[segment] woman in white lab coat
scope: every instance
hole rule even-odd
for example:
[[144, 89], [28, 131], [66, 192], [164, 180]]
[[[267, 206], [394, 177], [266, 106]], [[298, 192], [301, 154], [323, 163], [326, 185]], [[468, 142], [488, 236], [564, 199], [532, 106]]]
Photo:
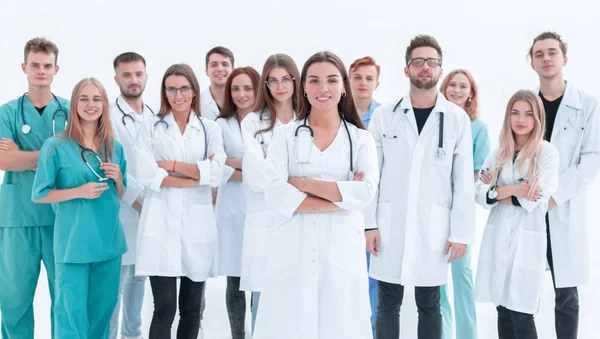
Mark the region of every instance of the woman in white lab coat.
[[179, 318], [178, 337], [197, 338], [201, 318], [199, 312], [204, 282], [209, 276], [217, 250], [217, 231], [211, 196], [211, 187], [216, 187], [220, 184], [222, 168], [226, 157], [223, 149], [221, 131], [216, 122], [200, 117], [199, 98], [200, 91], [197, 79], [192, 69], [184, 64], [175, 64], [166, 71], [161, 84], [161, 107], [159, 113], [144, 123], [138, 133], [135, 145], [135, 154], [137, 181], [148, 188], [144, 201], [139, 225], [136, 275], [149, 275], [154, 301], [154, 314], [150, 328], [149, 339], [170, 339], [172, 323], [177, 309], [177, 277], [181, 280], [179, 291]]
[[366, 131], [353, 102], [348, 76], [342, 61], [331, 52], [320, 52], [308, 59], [302, 70], [301, 81], [304, 97], [300, 103], [298, 120], [277, 129], [269, 148], [268, 159], [273, 177], [268, 183], [265, 193], [267, 204], [273, 208], [276, 220], [270, 235], [267, 263], [254, 336], [255, 339], [321, 339], [330, 338], [363, 339], [372, 337], [365, 251], [364, 218], [361, 212], [373, 199], [378, 182], [377, 154], [372, 136]]
[[521, 90], [514, 94], [508, 102], [498, 149], [487, 158], [484, 165], [481, 178], [476, 184], [476, 201], [483, 206], [491, 209], [482, 242], [475, 284], [475, 296], [477, 301], [494, 302], [498, 311], [498, 334], [500, 339], [537, 339], [537, 334], [533, 315], [537, 312], [541, 294], [546, 263], [546, 233], [545, 216], [548, 206], [548, 200], [557, 189], [559, 156], [554, 146], [543, 140], [545, 125], [544, 107], [540, 99], [533, 91]]
[[279, 127], [290, 122], [295, 116], [298, 104], [301, 100], [300, 81], [300, 75], [297, 67], [292, 58], [284, 54], [273, 54], [266, 60], [258, 87], [258, 92], [255, 107], [255, 112], [250, 113], [242, 122], [242, 135], [244, 139], [244, 155], [242, 170], [246, 203], [246, 210], [242, 254], [242, 266], [240, 286], [240, 290], [253, 292], [251, 304], [252, 314], [252, 330], [254, 328], [267, 257], [267, 251], [269, 247], [268, 233], [273, 223], [273, 215], [271, 210], [266, 204], [264, 197], [264, 192], [268, 177], [264, 169], [268, 164], [265, 158], [274, 132]]
[[242, 161], [244, 154], [244, 146], [241, 129], [241, 122], [254, 108], [260, 75], [251, 67], [235, 68], [227, 80], [225, 92], [225, 102], [216, 121], [222, 129], [223, 144], [227, 157], [222, 175], [222, 180], [217, 197], [216, 208], [216, 213], [219, 236], [219, 246], [218, 275], [227, 276], [226, 303], [232, 335], [232, 339], [243, 339], [245, 335], [246, 298], [244, 292], [240, 290], [240, 283], [243, 239], [246, 204], [242, 182]]

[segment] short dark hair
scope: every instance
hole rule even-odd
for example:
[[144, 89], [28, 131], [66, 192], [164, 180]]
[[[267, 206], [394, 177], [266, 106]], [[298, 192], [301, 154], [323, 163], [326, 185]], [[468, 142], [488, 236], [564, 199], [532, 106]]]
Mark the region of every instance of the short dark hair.
[[217, 46], [208, 51], [206, 55], [205, 61], [205, 65], [208, 70], [209, 60], [209, 59], [212, 54], [219, 54], [229, 58], [231, 62], [232, 66], [233, 69], [234, 65], [234, 56], [232, 52], [228, 48], [221, 46]]
[[27, 42], [24, 48], [24, 62], [27, 63], [27, 57], [30, 52], [37, 53], [41, 52], [47, 54], [55, 54], [55, 64], [57, 63], [58, 55], [59, 51], [57, 46], [52, 42], [45, 38], [41, 38], [37, 37], [32, 39]]
[[549, 31], [542, 33], [535, 37], [528, 54], [530, 58], [533, 58], [533, 48], [536, 42], [549, 39], [553, 39], [558, 41], [559, 42], [559, 46], [564, 56], [568, 55], [567, 54], [567, 43], [565, 43], [562, 39], [561, 35], [555, 32]]
[[405, 57], [406, 64], [407, 66], [411, 58], [411, 55], [414, 49], [422, 47], [429, 47], [433, 48], [438, 52], [440, 60], [444, 59], [443, 58], [442, 50], [439, 44], [435, 38], [431, 36], [427, 35], [418, 35], [413, 38], [410, 42], [409, 46], [407, 47]]
[[141, 61], [146, 67], [146, 62], [144, 58], [139, 54], [134, 52], [126, 52], [119, 55], [114, 59], [113, 64], [114, 69], [115, 69], [122, 63], [132, 62], [137, 61]]

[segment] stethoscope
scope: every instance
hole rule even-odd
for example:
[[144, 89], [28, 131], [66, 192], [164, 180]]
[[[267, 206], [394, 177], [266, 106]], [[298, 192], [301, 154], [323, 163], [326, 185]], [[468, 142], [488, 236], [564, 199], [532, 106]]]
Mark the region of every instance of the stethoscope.
[[[116, 101], [116, 105], [122, 114], [122, 123], [129, 135], [133, 138], [135, 138], [135, 135], [136, 133], [137, 135], [137, 130], [135, 126], [135, 121], [134, 117], [130, 114], [126, 113], [121, 107], [119, 104], [119, 98], [117, 98]], [[132, 124], [131, 124], [133, 127], [135, 131], [135, 134], [134, 134], [131, 133], [126, 122], [127, 119], [131, 120]], [[156, 115], [155, 114], [153, 110], [146, 104], [143, 105], [151, 112], [154, 117]]]
[[[446, 154], [443, 148], [443, 136], [444, 116], [444, 112], [439, 112], [440, 116], [439, 128], [438, 137], [438, 147], [436, 153], [436, 157], [441, 160], [444, 159]], [[398, 124], [396, 131], [393, 135], [388, 135], [388, 131], [390, 127], [393, 123], [395, 119], [396, 113], [397, 108], [401, 105], [403, 99], [400, 100], [394, 107], [392, 114], [392, 118], [389, 124], [387, 124], [386, 128], [383, 133], [383, 137], [390, 139], [396, 139], [398, 136], [398, 132], [400, 124]], [[409, 110], [407, 107], [403, 111], [405, 116]]]
[[[65, 121], [64, 128], [67, 128], [67, 124], [68, 116], [66, 110], [64, 110], [60, 102], [54, 94], [52, 93], [54, 99], [58, 105], [58, 109], [53, 113], [52, 118], [52, 129], [53, 135], [56, 135], [55, 126], [56, 118], [59, 114], [63, 116]], [[24, 100], [27, 92], [22, 95], [20, 103], [20, 107], [23, 124], [21, 130], [23, 134], [28, 135], [31, 131], [31, 126], [27, 123], [25, 115], [24, 106]]]
[[[204, 152], [204, 156], [203, 160], [206, 160], [208, 157], [208, 140], [207, 131], [204, 123], [199, 115], [196, 115], [196, 116], [202, 127], [204, 134], [204, 141], [205, 145]], [[161, 138], [162, 141], [162, 139], [167, 132], [170, 126], [164, 119], [165, 118], [161, 116], [153, 125], [153, 133], [155, 136], [158, 125], [163, 125], [164, 127], [164, 133]], [[152, 142], [159, 144], [163, 144], [155, 141], [154, 142], [154, 138], [151, 138]]]
[[[294, 141], [296, 149], [296, 153], [298, 158], [298, 162], [304, 164], [309, 163], [312, 152], [314, 141], [314, 132], [312, 128], [307, 125], [308, 114], [304, 119], [303, 124], [299, 125], [296, 129], [294, 135]], [[310, 146], [309, 150], [305, 156], [301, 156], [300, 151], [298, 140], [298, 135], [302, 128], [310, 133]], [[341, 114], [340, 115], [341, 119], [343, 123], [349, 139], [350, 151], [350, 173], [352, 174], [354, 173], [353, 164], [353, 145], [352, 140], [347, 123]]]
[[109, 180], [108, 179], [108, 178], [100, 176], [89, 163], [87, 159], [88, 156], [91, 155], [96, 158], [99, 162], [100, 166], [102, 166], [103, 162], [99, 155], [91, 149], [80, 146], [81, 148], [81, 157], [84, 162], [86, 165], [93, 173], [99, 180], [100, 182]]

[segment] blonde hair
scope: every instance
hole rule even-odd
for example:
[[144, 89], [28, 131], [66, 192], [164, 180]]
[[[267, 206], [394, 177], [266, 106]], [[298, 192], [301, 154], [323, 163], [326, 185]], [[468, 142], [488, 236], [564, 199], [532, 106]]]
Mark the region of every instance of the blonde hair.
[[538, 185], [542, 159], [542, 149], [543, 137], [545, 130], [545, 114], [543, 104], [538, 95], [532, 91], [528, 90], [519, 90], [510, 99], [507, 105], [504, 121], [499, 141], [499, 146], [496, 155], [496, 160], [490, 174], [491, 178], [490, 186], [496, 185], [499, 173], [504, 166], [513, 160], [516, 148], [516, 143], [514, 133], [511, 127], [511, 115], [514, 104], [518, 101], [523, 101], [528, 103], [532, 106], [534, 122], [534, 126], [528, 137], [527, 143], [519, 153], [515, 161], [515, 165], [521, 173], [526, 173], [530, 188], [530, 193], [538, 189]]
[[70, 105], [70, 117], [66, 128], [66, 132], [61, 135], [67, 139], [71, 139], [83, 146], [84, 144], [82, 127], [79, 115], [77, 112], [77, 105], [79, 101], [79, 96], [82, 88], [88, 85], [92, 85], [97, 87], [100, 93], [103, 109], [102, 114], [99, 119], [98, 130], [95, 139], [98, 145], [98, 150], [104, 159], [111, 158], [113, 151], [113, 146], [114, 138], [112, 129], [109, 118], [109, 106], [107, 93], [100, 81], [93, 77], [83, 79], [77, 83], [73, 90]]

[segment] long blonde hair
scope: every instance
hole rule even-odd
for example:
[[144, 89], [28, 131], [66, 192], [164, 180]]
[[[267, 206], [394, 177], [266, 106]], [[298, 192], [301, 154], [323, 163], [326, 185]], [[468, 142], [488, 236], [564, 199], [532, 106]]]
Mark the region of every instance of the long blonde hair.
[[512, 96], [507, 105], [504, 121], [499, 141], [499, 146], [496, 155], [496, 160], [491, 172], [491, 186], [497, 185], [498, 174], [504, 166], [513, 161], [516, 148], [516, 143], [514, 133], [511, 127], [511, 115], [514, 104], [518, 101], [524, 101], [531, 105], [533, 110], [534, 126], [528, 137], [526, 145], [521, 150], [516, 158], [515, 163], [521, 173], [526, 173], [530, 188], [530, 193], [538, 189], [538, 185], [542, 158], [542, 149], [543, 137], [545, 130], [545, 113], [542, 101], [537, 94], [529, 90], [520, 90]]
[[113, 147], [114, 137], [109, 118], [109, 106], [107, 93], [100, 81], [93, 77], [91, 78], [85, 78], [78, 82], [74, 88], [72, 93], [70, 105], [70, 116], [66, 130], [63, 136], [67, 139], [72, 139], [80, 145], [84, 146], [83, 131], [79, 115], [77, 112], [77, 106], [82, 88], [87, 85], [93, 85], [97, 87], [100, 93], [101, 99], [103, 106], [103, 112], [99, 119], [98, 128], [95, 140], [98, 144], [98, 150], [104, 159], [111, 158], [113, 151]]

